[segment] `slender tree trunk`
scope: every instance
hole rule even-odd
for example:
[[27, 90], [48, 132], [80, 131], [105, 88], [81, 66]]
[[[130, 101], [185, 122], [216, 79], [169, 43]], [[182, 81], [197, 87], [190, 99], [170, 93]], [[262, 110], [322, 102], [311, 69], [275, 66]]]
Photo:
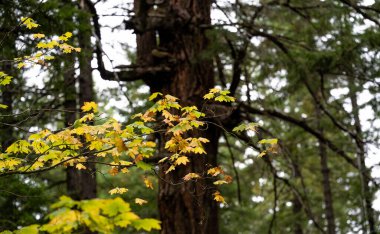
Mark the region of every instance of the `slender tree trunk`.
[[[79, 105], [82, 106], [84, 102], [94, 101], [91, 61], [92, 59], [91, 32], [91, 28], [90, 15], [87, 6], [83, 0], [81, 0], [79, 6], [82, 11], [77, 19], [81, 25], [81, 27], [78, 38], [80, 46], [82, 50], [79, 56], [79, 65], [80, 69], [79, 82]], [[94, 198], [96, 197], [96, 171], [95, 164], [89, 163], [85, 165], [87, 169], [85, 170], [79, 170], [69, 167], [67, 170], [67, 188], [69, 193], [73, 198], [78, 200]]]
[[[1, 119], [1, 123], [11, 123], [14, 117], [12, 115], [13, 111], [13, 107], [14, 91], [17, 86], [15, 84], [19, 72], [13, 67], [11, 63], [4, 61], [13, 59], [17, 57], [16, 42], [17, 35], [13, 33], [8, 34], [4, 33], [0, 33], [0, 37], [4, 40], [0, 48], [0, 60], [5, 60], [0, 63], [0, 71], [4, 72], [9, 75], [14, 77], [11, 82], [11, 83], [5, 86], [0, 86], [1, 101], [0, 103], [9, 106], [5, 109], [2, 109], [2, 113], [3, 117]], [[0, 128], [0, 132], [1, 136], [0, 140], [1, 146], [0, 144], [1, 149], [5, 151], [8, 146], [15, 140], [14, 136], [14, 130], [12, 126], [2, 124]], [[5, 10], [4, 19], [9, 19], [4, 21], [2, 27], [11, 28], [15, 18], [14, 12], [9, 10]]]
[[[320, 160], [321, 167], [322, 181], [323, 188], [324, 200], [325, 209], [324, 209], [327, 222], [327, 234], [334, 234], [336, 229], [335, 222], [333, 205], [333, 201], [331, 188], [330, 183], [330, 171], [328, 165], [327, 150], [326, 146], [324, 142], [320, 140], [318, 140]], [[322, 116], [322, 112], [317, 103], [316, 104], [316, 109], [317, 127], [320, 134], [323, 135], [324, 133], [324, 129], [321, 120]]]
[[[135, 14], [142, 28], [146, 28], [153, 23], [150, 16], [154, 13], [165, 14], [166, 20], [155, 30], [148, 30], [137, 32], [137, 60], [139, 66], [150, 65], [155, 66], [175, 60], [171, 73], [149, 77], [145, 80], [152, 92], [160, 92], [178, 97], [183, 105], [195, 105], [200, 107], [202, 103], [202, 98], [214, 84], [212, 59], [200, 59], [200, 55], [208, 45], [208, 41], [203, 30], [195, 26], [199, 24], [210, 24], [210, 16], [211, 0], [196, 0], [192, 1], [184, 0], [166, 0], [155, 9], [143, 0], [135, 0]], [[179, 167], [173, 172], [166, 174], [167, 166], [160, 166], [159, 194], [158, 198], [159, 210], [162, 223], [161, 233], [169, 234], [174, 233], [192, 233], [196, 234], [207, 233], [218, 234], [218, 205], [213, 200], [212, 193], [216, 191], [211, 180], [175, 184], [179, 182], [183, 182], [182, 178], [189, 172], [202, 173], [208, 168], [216, 165], [217, 148], [220, 132], [210, 124], [206, 130], [198, 131], [191, 135], [194, 137], [201, 136], [209, 139], [210, 141], [205, 148], [207, 152], [207, 156], [190, 155], [191, 163], [184, 168]], [[165, 135], [160, 135], [160, 151], [164, 152]], [[166, 51], [166, 57], [159, 56], [155, 53], [158, 49]]]
[[[301, 216], [302, 208], [302, 204], [298, 197], [294, 195], [293, 202], [292, 200], [293, 206], [293, 212], [295, 219], [296, 217], [294, 224], [294, 234], [303, 234], [302, 225], [301, 226], [302, 222], [300, 216]], [[301, 175], [300, 170], [297, 164], [293, 164], [294, 172], [294, 176], [295, 180], [300, 180]]]
[[359, 172], [361, 183], [361, 188], [363, 207], [363, 215], [366, 220], [363, 220], [365, 229], [369, 228], [369, 232], [372, 234], [378, 233], [375, 226], [375, 213], [372, 207], [373, 194], [372, 193], [369, 186], [371, 176], [369, 171], [365, 164], [365, 155], [366, 153], [364, 140], [359, 115], [359, 108], [357, 98], [357, 87], [355, 83], [354, 77], [349, 77], [349, 97], [351, 102], [355, 128], [356, 136], [355, 140], [356, 144], [357, 163], [358, 163]]
[[[1, 114], [5, 116], [1, 118], [1, 123], [11, 123], [13, 119], [12, 115], [13, 111], [13, 90], [15, 89], [15, 85], [12, 83], [6, 86], [2, 87], [1, 88], [1, 94], [2, 98], [0, 103], [4, 105], [8, 106], [4, 111], [3, 109]], [[0, 131], [1, 138], [0, 140], [2, 152], [6, 150], [11, 144], [15, 139], [14, 136], [14, 130], [12, 126], [4, 124], [1, 124]], [[4, 66], [0, 66], [0, 71], [2, 71], [8, 74], [9, 75], [13, 75], [12, 70], [13, 70], [11, 66], [10, 65], [6, 65]], [[14, 82], [14, 80], [11, 81]]]

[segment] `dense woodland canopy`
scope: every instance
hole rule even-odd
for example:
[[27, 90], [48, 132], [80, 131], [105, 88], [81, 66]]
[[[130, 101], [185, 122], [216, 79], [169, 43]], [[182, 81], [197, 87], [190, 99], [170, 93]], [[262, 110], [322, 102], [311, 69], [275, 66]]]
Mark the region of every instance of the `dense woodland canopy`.
[[[66, 233], [103, 233], [144, 233], [148, 231], [166, 233], [380, 233], [380, 191], [380, 134], [380, 2], [368, 0], [257, 0], [253, 1], [169, 0], [137, 0], [133, 1], [97, 0], [6, 0], [0, 2], [0, 62], [1, 104], [9, 107], [0, 109], [0, 231], [21, 229], [20, 233]], [[177, 154], [182, 137], [198, 145], [183, 155]], [[61, 147], [54, 145], [53, 136], [58, 138], [63, 135], [72, 141]], [[35, 148], [38, 141], [48, 144], [46, 155]], [[66, 156], [55, 167], [53, 154]], [[125, 134], [138, 128], [142, 136]], [[112, 145], [115, 150], [104, 149], [104, 142]], [[54, 226], [54, 217], [60, 217], [60, 224]], [[36, 58], [25, 57], [41, 52]], [[13, 77], [9, 83], [5, 74]], [[74, 220], [79, 212], [82, 219]], [[134, 214], [147, 219], [138, 220]], [[124, 62], [119, 61], [121, 53], [124, 57]], [[118, 120], [105, 121], [113, 116]], [[34, 20], [40, 27], [33, 27]]]

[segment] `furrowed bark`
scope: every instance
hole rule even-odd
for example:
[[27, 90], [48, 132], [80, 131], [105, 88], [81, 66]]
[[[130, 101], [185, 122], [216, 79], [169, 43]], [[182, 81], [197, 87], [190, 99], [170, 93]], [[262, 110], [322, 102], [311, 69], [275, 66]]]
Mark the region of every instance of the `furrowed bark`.
[[361, 184], [362, 201], [363, 205], [362, 212], [363, 212], [364, 232], [366, 232], [368, 226], [369, 233], [373, 234], [378, 233], [375, 226], [375, 212], [372, 207], [373, 195], [369, 186], [371, 177], [369, 169], [365, 166], [365, 159], [366, 155], [365, 144], [363, 140], [363, 133], [360, 121], [359, 114], [359, 109], [357, 97], [357, 87], [355, 83], [354, 77], [348, 77], [349, 87], [349, 97], [351, 102], [352, 108], [352, 113], [354, 120], [354, 124], [357, 138], [355, 139], [357, 160], [358, 167]]
[[[335, 229], [336, 230], [334, 214], [333, 203], [332, 192], [330, 182], [330, 171], [328, 165], [327, 149], [325, 143], [319, 139], [318, 142], [320, 161], [321, 167], [322, 181], [324, 200], [325, 209], [324, 210], [327, 222], [327, 233], [332, 234], [336, 233]], [[323, 137], [324, 134], [324, 128], [321, 122], [322, 115], [322, 111], [317, 103], [315, 103], [316, 112], [317, 128], [319, 132]]]
[[[78, 41], [82, 51], [79, 55], [79, 60], [80, 74], [78, 78], [79, 82], [79, 105], [82, 106], [84, 102], [94, 101], [91, 61], [92, 57], [91, 32], [91, 25], [89, 12], [87, 6], [83, 0], [81, 0], [79, 5], [81, 10], [83, 11], [78, 19], [83, 26], [85, 27], [80, 30]], [[79, 170], [69, 167], [67, 170], [67, 188], [70, 195], [75, 199], [81, 200], [85, 199], [96, 198], [96, 171], [95, 164], [91, 163], [85, 163], [87, 170]], [[91, 161], [91, 156], [87, 158]]]
[[[170, 73], [157, 75], [143, 79], [149, 86], [152, 92], [160, 92], [178, 97], [183, 105], [195, 105], [200, 107], [203, 101], [202, 97], [214, 86], [213, 69], [212, 59], [201, 59], [199, 55], [207, 48], [208, 42], [204, 30], [185, 24], [188, 22], [206, 24], [210, 24], [210, 15], [211, 1], [207, 0], [186, 1], [182, 0], [178, 1], [168, 0], [164, 1], [154, 9], [145, 1], [135, 0], [134, 5], [135, 16], [134, 23], [138, 25], [137, 36], [137, 59], [138, 65], [150, 66], [164, 63], [174, 59], [176, 62]], [[191, 163], [182, 168], [178, 167], [175, 171], [165, 174], [168, 165], [161, 166], [159, 172], [159, 191], [158, 200], [160, 217], [162, 222], [162, 233], [168, 234], [173, 233], [218, 233], [218, 205], [213, 200], [212, 193], [216, 191], [211, 180], [200, 180], [196, 182], [181, 183], [185, 175], [190, 172], [200, 173], [215, 165], [220, 132], [213, 126], [209, 125], [207, 129], [191, 132], [192, 137], [204, 137], [209, 139], [210, 143], [206, 144], [207, 156], [190, 155]], [[167, 25], [160, 27], [160, 23], [153, 31], [151, 22], [155, 19], [152, 14], [161, 13], [163, 17], [170, 18], [169, 22], [176, 27], [171, 28]], [[165, 153], [164, 144], [168, 136], [160, 135], [159, 140], [160, 153]], [[167, 57], [158, 56], [153, 50], [164, 50]]]

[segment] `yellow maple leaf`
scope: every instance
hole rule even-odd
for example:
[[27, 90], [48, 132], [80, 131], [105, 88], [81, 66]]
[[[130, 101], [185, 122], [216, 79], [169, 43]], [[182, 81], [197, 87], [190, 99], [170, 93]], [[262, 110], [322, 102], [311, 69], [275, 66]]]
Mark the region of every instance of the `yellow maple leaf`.
[[81, 108], [83, 112], [88, 112], [92, 110], [94, 113], [98, 112], [98, 105], [94, 102], [84, 102], [84, 104]]
[[44, 165], [44, 163], [39, 161], [35, 162], [30, 168], [32, 170], [36, 170], [43, 167]]
[[274, 138], [275, 139], [263, 139], [258, 142], [260, 144], [272, 144], [270, 145], [278, 144], [278, 139]]
[[72, 37], [73, 34], [71, 32], [67, 32], [63, 35], [69, 38]]
[[220, 193], [219, 191], [215, 191], [217, 192], [213, 193], [214, 199], [216, 201], [222, 203], [226, 203], [224, 198]]
[[125, 145], [123, 141], [119, 136], [115, 136], [115, 145], [117, 149], [118, 152], [120, 153], [128, 150], [128, 149]]
[[83, 116], [83, 117], [79, 119], [80, 124], [81, 123], [92, 120], [92, 118], [93, 120], [95, 116], [94, 113], [89, 113], [91, 114], [87, 114]]
[[188, 181], [192, 179], [197, 179], [201, 177], [196, 173], [189, 173], [182, 178], [186, 181]]
[[213, 167], [215, 168], [210, 168], [207, 172], [207, 174], [214, 176], [216, 176], [220, 174], [221, 173], [223, 173], [222, 169], [219, 167]]
[[219, 88], [213, 88], [209, 90], [209, 93], [218, 93], [222, 90]]
[[261, 158], [262, 157], [266, 155], [267, 153], [267, 151], [265, 150], [263, 151], [257, 156]]
[[141, 205], [148, 203], [146, 202], [148, 201], [139, 198], [135, 198], [135, 203]]
[[33, 38], [40, 38], [38, 39], [43, 38], [46, 36], [44, 34], [38, 33], [37, 34], [33, 34]]
[[26, 66], [27, 65], [23, 62], [21, 62], [17, 64], [17, 68], [20, 69]]
[[181, 165], [181, 164], [185, 165], [189, 162], [190, 162], [188, 158], [189, 157], [183, 156], [179, 157], [177, 160], [176, 158], [175, 164], [177, 165]]
[[159, 163], [162, 163], [168, 159], [168, 157], [165, 157], [161, 159], [157, 162]]
[[154, 187], [153, 189], [153, 183], [146, 177], [144, 177], [144, 183], [146, 187], [152, 189], [153, 191]]
[[175, 170], [175, 167], [176, 166], [172, 165], [168, 168], [169, 169], [165, 171], [165, 174], [167, 174], [171, 171]]
[[29, 29], [35, 28], [39, 26], [39, 24], [35, 23], [35, 22], [32, 18], [26, 17], [22, 17], [21, 20], [23, 25], [24, 25]]
[[227, 184], [227, 181], [223, 180], [218, 180], [212, 183], [215, 185]]
[[116, 194], [122, 194], [127, 192], [129, 190], [126, 188], [121, 188], [117, 187], [115, 188], [110, 190], [109, 192], [111, 195]]
[[77, 166], [75, 167], [79, 170], [83, 170], [81, 169], [85, 170], [86, 168], [86, 166], [82, 165], [84, 164], [79, 163], [75, 165]]
[[123, 168], [122, 167], [121, 172], [125, 174], [129, 172], [128, 168]]

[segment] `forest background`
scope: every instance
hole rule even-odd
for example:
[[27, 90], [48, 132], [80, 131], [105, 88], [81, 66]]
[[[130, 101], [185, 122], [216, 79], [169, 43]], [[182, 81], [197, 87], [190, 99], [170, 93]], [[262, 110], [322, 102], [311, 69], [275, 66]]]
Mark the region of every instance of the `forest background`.
[[[140, 217], [161, 219], [161, 233], [178, 233], [180, 229], [195, 233], [304, 233], [378, 233], [380, 204], [379, 199], [380, 168], [379, 149], [379, 93], [380, 3], [373, 1], [300, 1], [294, 0], [250, 1], [100, 1], [11, 0], [0, 2], [1, 70], [14, 77], [9, 85], [2, 87], [1, 100], [8, 108], [1, 110], [1, 141], [3, 152], [17, 139], [25, 139], [45, 128], [58, 131], [73, 124], [80, 115], [84, 102], [96, 101], [102, 113], [118, 120], [123, 127], [133, 122], [132, 115], [143, 112], [153, 104], [146, 99], [154, 92], [175, 95], [183, 105], [196, 105], [206, 113], [207, 128], [197, 132], [196, 136], [204, 136], [211, 141], [205, 147], [208, 155], [197, 164], [198, 156], [190, 155], [192, 162], [187, 167], [202, 171], [218, 165], [234, 179], [231, 184], [218, 186], [226, 202], [216, 203], [212, 194], [204, 187], [209, 181], [182, 183], [188, 169], [178, 169], [166, 175], [167, 166], [157, 164], [167, 153], [160, 144], [166, 136], [154, 134], [148, 137], [158, 144], [157, 154], [145, 162], [152, 165], [154, 170], [143, 171], [131, 168], [129, 173], [111, 173], [108, 166], [99, 161], [86, 164], [86, 170], [59, 167], [42, 173], [8, 175], [10, 170], [1, 170], [0, 211], [0, 230], [14, 230], [28, 225], [46, 223], [50, 207], [63, 194], [78, 200], [96, 198], [115, 198], [108, 192], [115, 187], [126, 187], [129, 191], [120, 195]], [[15, 58], [36, 52], [39, 41], [33, 34], [40, 33], [51, 39], [71, 31], [70, 45], [81, 48], [81, 52], [65, 54], [53, 52], [55, 59], [27, 63], [19, 69]], [[215, 86], [230, 93], [237, 100], [232, 103], [203, 102], [201, 98]], [[278, 144], [262, 157], [258, 157], [267, 147], [257, 143], [264, 138], [278, 138]], [[249, 132], [232, 132], [233, 128], [242, 123], [259, 123]], [[41, 26], [31, 30], [23, 26], [21, 17], [32, 17]], [[134, 202], [137, 197], [149, 202], [141, 206]], [[89, 232], [88, 228], [78, 228], [79, 232]], [[167, 181], [181, 181], [180, 186]], [[124, 232], [119, 226], [113, 232]], [[128, 232], [142, 232], [129, 228]], [[204, 183], [199, 189], [195, 183]]]

